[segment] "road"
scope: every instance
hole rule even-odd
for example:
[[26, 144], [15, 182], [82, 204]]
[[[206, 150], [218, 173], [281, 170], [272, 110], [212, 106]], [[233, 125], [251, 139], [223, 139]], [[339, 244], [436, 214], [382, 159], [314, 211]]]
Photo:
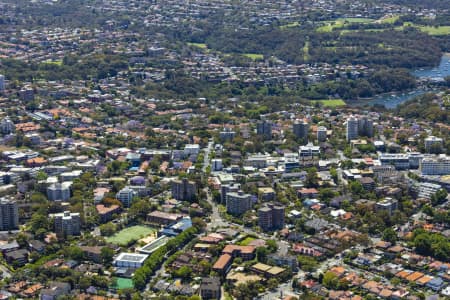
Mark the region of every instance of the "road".
[[[220, 214], [218, 207], [218, 205], [213, 201], [211, 193], [208, 187], [206, 187], [203, 189], [207, 196], [207, 202], [212, 206], [211, 220], [207, 225], [207, 230], [210, 231], [214, 228], [225, 227], [229, 227], [229, 223], [224, 220], [223, 219]], [[203, 165], [202, 169], [203, 173], [206, 173], [206, 171], [209, 165], [210, 165], [210, 161], [209, 157], [213, 147], [214, 142], [210, 141], [209, 142], [207, 148], [205, 148], [204, 152], [205, 152]]]

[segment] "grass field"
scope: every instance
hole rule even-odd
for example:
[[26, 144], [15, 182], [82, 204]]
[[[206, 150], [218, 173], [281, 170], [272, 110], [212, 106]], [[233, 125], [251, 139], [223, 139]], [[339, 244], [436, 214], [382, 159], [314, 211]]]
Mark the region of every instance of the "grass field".
[[208, 48], [206, 44], [204, 43], [186, 43], [190, 46], [192, 46], [203, 49], [207, 49]]
[[366, 24], [374, 22], [374, 20], [373, 19], [363, 18], [342, 18], [331, 21], [326, 21], [324, 26], [318, 27], [315, 31], [322, 32], [330, 32], [334, 30], [334, 29], [338, 29], [343, 27], [347, 24], [352, 23], [359, 23]]
[[311, 102], [315, 104], [315, 103], [319, 103], [326, 107], [337, 107], [344, 106], [347, 104], [341, 99], [330, 99], [328, 100], [311, 100]]
[[247, 57], [253, 60], [261, 60], [265, 57], [261, 54], [250, 53], [246, 53], [244, 54], [242, 55], [246, 57]]
[[138, 226], [134, 226], [126, 228], [118, 232], [112, 236], [107, 238], [106, 241], [109, 243], [111, 243], [119, 245], [124, 245], [124, 246], [133, 241], [136, 241], [141, 238], [149, 235], [154, 232], [155, 232], [155, 229], [147, 226], [136, 225]]
[[379, 19], [377, 22], [382, 23], [392, 24], [396, 22], [400, 17], [399, 15], [395, 15], [397, 16], [393, 16]]
[[250, 244], [251, 242], [255, 240], [255, 238], [253, 237], [248, 236], [240, 242], [238, 243], [242, 246], [246, 246]]

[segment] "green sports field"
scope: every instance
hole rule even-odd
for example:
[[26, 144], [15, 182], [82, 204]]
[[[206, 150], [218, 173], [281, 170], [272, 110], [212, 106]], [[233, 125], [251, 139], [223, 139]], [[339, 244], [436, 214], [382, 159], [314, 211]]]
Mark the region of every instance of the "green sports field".
[[326, 107], [337, 107], [344, 106], [347, 104], [341, 99], [332, 99], [328, 100], [324, 99], [325, 100], [311, 100], [312, 103], [317, 103], [317, 102], [321, 104]]
[[112, 236], [106, 239], [107, 242], [110, 243], [116, 244], [122, 246], [124, 246], [133, 241], [137, 241], [139, 239], [149, 235], [156, 231], [154, 228], [146, 226], [139, 225], [135, 225], [137, 226], [128, 227], [118, 232]]

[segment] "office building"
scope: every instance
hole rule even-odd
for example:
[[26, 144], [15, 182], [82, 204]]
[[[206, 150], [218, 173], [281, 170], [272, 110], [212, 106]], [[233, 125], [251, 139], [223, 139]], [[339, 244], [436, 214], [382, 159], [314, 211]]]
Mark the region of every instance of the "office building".
[[257, 135], [261, 136], [266, 140], [267, 140], [271, 139], [272, 135], [272, 124], [269, 122], [264, 120], [257, 123]]
[[369, 119], [366, 117], [359, 117], [358, 120], [358, 133], [360, 136], [373, 137], [373, 121]]
[[271, 230], [275, 230], [284, 228], [284, 219], [285, 207], [280, 204], [275, 204], [269, 203], [262, 207], [258, 211], [258, 223], [262, 230], [266, 231]]
[[236, 136], [236, 132], [234, 131], [230, 128], [224, 128], [219, 134], [220, 140], [223, 141], [231, 140]]
[[246, 194], [242, 191], [237, 191], [239, 192], [228, 192], [226, 195], [226, 204], [227, 212], [231, 214], [238, 215], [240, 215], [251, 209], [253, 205], [252, 195], [248, 194]]
[[408, 169], [410, 168], [410, 164], [409, 155], [407, 154], [398, 154], [382, 153], [379, 157], [382, 166], [392, 165], [393, 166], [398, 170], [403, 170]]
[[30, 87], [25, 87], [19, 91], [19, 96], [21, 100], [26, 101], [33, 101], [35, 99], [34, 90]]
[[64, 182], [62, 183], [54, 183], [47, 188], [47, 196], [50, 201], [67, 201], [71, 198], [71, 193], [70, 189], [72, 184], [72, 182]]
[[319, 126], [317, 130], [317, 138], [318, 142], [325, 142], [327, 138], [327, 128], [323, 126]]
[[184, 149], [183, 151], [185, 156], [189, 156], [193, 155], [197, 156], [200, 152], [200, 146], [197, 144], [187, 144]]
[[398, 209], [398, 201], [395, 199], [389, 198], [385, 198], [385, 199], [375, 204], [375, 209], [377, 212], [380, 211], [385, 211], [390, 215], [392, 215], [394, 211]]
[[5, 89], [5, 76], [1, 74], [0, 75], [0, 92], [3, 92]]
[[221, 187], [221, 202], [222, 204], [226, 204], [226, 197], [228, 192], [237, 192], [241, 189], [241, 185], [237, 183], [232, 183], [228, 184], [222, 184]]
[[16, 201], [6, 198], [0, 198], [0, 231], [7, 231], [15, 229], [17, 229], [19, 224], [18, 206]]
[[72, 213], [69, 211], [65, 211], [62, 213], [54, 214], [54, 226], [55, 232], [58, 237], [64, 237], [71, 236], [80, 235], [81, 225], [80, 213]]
[[187, 201], [191, 201], [195, 199], [197, 192], [197, 188], [195, 182], [189, 180], [185, 178], [181, 179], [183, 180], [173, 180], [171, 184], [171, 189], [172, 197], [176, 199], [176, 200]]
[[220, 279], [217, 277], [211, 277], [207, 278], [202, 278], [202, 280], [200, 286], [200, 293], [201, 299], [207, 300], [212, 299], [221, 299], [221, 286]]
[[133, 199], [137, 194], [134, 190], [127, 186], [122, 189], [116, 194], [116, 199], [120, 201], [123, 205], [125, 207], [130, 207]]
[[304, 120], [296, 120], [293, 125], [293, 132], [296, 137], [300, 139], [303, 139], [305, 143], [307, 142], [308, 138], [309, 128], [309, 124]]
[[284, 156], [284, 163], [285, 171], [288, 172], [292, 171], [292, 170], [300, 168], [299, 158], [299, 154], [297, 153], [285, 153]]
[[428, 136], [430, 137], [425, 138], [424, 142], [425, 144], [425, 149], [427, 153], [440, 153], [442, 150], [443, 144], [443, 140], [444, 139], [433, 136]]
[[450, 173], [450, 157], [445, 155], [441, 155], [437, 157], [427, 157], [423, 159], [422, 160], [420, 164], [420, 170], [423, 175], [449, 175]]
[[3, 134], [10, 134], [14, 132], [15, 128], [15, 126], [13, 122], [7, 117], [8, 118], [4, 118], [0, 123], [0, 132]]
[[346, 133], [346, 137], [347, 141], [350, 141], [358, 138], [359, 127], [359, 123], [357, 118], [353, 116], [351, 116], [351, 117], [347, 119]]
[[308, 144], [303, 146], [300, 146], [299, 149], [299, 155], [300, 159], [317, 157], [318, 156], [320, 155], [320, 148], [319, 146], [315, 146], [311, 143]]
[[213, 172], [217, 171], [221, 171], [223, 167], [222, 159], [212, 159], [211, 162], [211, 169]]
[[424, 157], [424, 155], [420, 153], [414, 152], [410, 153], [409, 154], [409, 168], [412, 169], [418, 169], [420, 166], [420, 164]]

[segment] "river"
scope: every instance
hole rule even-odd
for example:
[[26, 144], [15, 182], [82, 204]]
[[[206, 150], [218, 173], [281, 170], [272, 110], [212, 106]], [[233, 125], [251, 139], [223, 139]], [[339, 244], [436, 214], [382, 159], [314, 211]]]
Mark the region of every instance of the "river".
[[[419, 88], [412, 91], [400, 93], [393, 93], [380, 95], [373, 98], [369, 100], [365, 100], [357, 101], [355, 104], [359, 105], [364, 104], [374, 105], [376, 104], [383, 105], [387, 108], [391, 109], [397, 107], [398, 105], [415, 97], [423, 94], [430, 91]], [[439, 81], [443, 81], [446, 76], [450, 76], [450, 53], [446, 53], [448, 54], [444, 54], [439, 65], [435, 68], [421, 69], [413, 71], [411, 73], [420, 79], [426, 79], [437, 82]]]

